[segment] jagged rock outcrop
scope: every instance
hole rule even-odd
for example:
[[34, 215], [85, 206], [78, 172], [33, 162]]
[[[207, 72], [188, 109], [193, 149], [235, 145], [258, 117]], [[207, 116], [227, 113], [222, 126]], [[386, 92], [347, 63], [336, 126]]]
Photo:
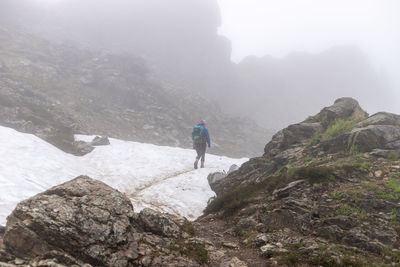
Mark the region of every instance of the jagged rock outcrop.
[[[85, 176], [81, 176], [64, 184], [52, 188], [19, 204], [8, 218], [7, 224], [4, 235], [4, 247], [0, 238], [0, 265], [33, 266], [145, 266], [198, 266], [200, 261], [193, 248], [207, 252], [202, 244], [195, 245], [189, 238], [193, 233], [189, 223], [186, 219], [164, 214], [147, 209], [135, 214], [130, 200], [123, 194], [101, 182], [97, 181]], [[206, 257], [200, 260], [207, 261]]]
[[[399, 225], [400, 197], [400, 170], [398, 145], [400, 141], [398, 115], [380, 112], [367, 118], [365, 113], [354, 99], [341, 98], [333, 106], [325, 108], [318, 114], [299, 124], [293, 125], [279, 132], [267, 146], [264, 156], [251, 159], [238, 170], [212, 185], [218, 196], [205, 209], [206, 215], [201, 219], [203, 224], [218, 226], [224, 236], [239, 245], [238, 250], [245, 250], [249, 246], [255, 246], [252, 259], [264, 258], [264, 263], [281, 266], [379, 266], [383, 264], [394, 266], [399, 265], [400, 237]], [[204, 235], [207, 235], [207, 227], [203, 227]], [[242, 257], [248, 252], [235, 254]]]
[[[304, 153], [308, 153], [309, 145], [313, 142], [313, 138], [320, 139], [329, 126], [340, 120], [357, 121], [362, 121], [368, 117], [367, 113], [363, 111], [359, 104], [355, 99], [349, 98], [340, 98], [335, 101], [333, 105], [322, 109], [317, 115], [308, 118], [304, 121], [300, 123], [291, 125], [275, 134], [270, 142], [265, 145], [263, 157], [252, 159], [243, 165], [235, 175], [228, 176], [228, 178], [217, 182], [212, 187], [214, 191], [218, 194], [228, 191], [242, 184], [251, 182], [258, 181], [264, 177], [273, 173], [278, 170], [281, 166], [286, 164], [290, 161], [296, 161], [304, 157]], [[330, 150], [341, 151], [351, 149], [351, 145], [347, 141], [352, 134], [350, 131], [345, 132], [334, 138], [321, 142], [320, 147], [313, 150], [313, 153], [327, 152]], [[386, 148], [385, 146], [377, 144], [374, 148]]]
[[359, 104], [355, 99], [349, 98], [340, 98], [335, 101], [333, 105], [325, 108], [321, 110], [321, 111], [317, 116], [318, 120], [328, 124], [338, 119], [354, 119], [352, 120], [364, 119], [368, 117], [368, 113], [367, 113], [361, 108]]
[[336, 152], [338, 151], [355, 149], [364, 152], [369, 152], [375, 149], [394, 151], [391, 153], [398, 153], [400, 150], [400, 116], [388, 113], [377, 113], [367, 119], [362, 121], [355, 126], [358, 127], [335, 138], [326, 141], [321, 144], [323, 150], [330, 152]]
[[108, 137], [103, 136], [101, 137], [97, 136], [91, 141], [90, 145], [95, 146], [99, 146], [110, 145], [110, 141], [109, 141]]
[[64, 253], [94, 266], [125, 266], [132, 265], [133, 261], [138, 258], [137, 243], [132, 225], [134, 214], [130, 200], [124, 195], [102, 183], [86, 177], [79, 177], [20, 203], [8, 218], [4, 240], [5, 248], [19, 258], [34, 258], [45, 254], [50, 251], [56, 251]]

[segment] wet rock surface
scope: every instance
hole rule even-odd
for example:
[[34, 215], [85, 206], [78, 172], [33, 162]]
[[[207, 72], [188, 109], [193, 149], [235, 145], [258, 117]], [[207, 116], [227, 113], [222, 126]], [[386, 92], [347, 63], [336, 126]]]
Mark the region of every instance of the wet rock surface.
[[[100, 182], [85, 176], [81, 176], [64, 184], [52, 188], [19, 204], [8, 218], [7, 224], [4, 233], [0, 233], [0, 265], [5, 267], [9, 264], [19, 266], [135, 266], [199, 266], [201, 262], [207, 263], [207, 254], [203, 244], [196, 244], [188, 238], [194, 233], [191, 224], [186, 219], [146, 209], [138, 214], [134, 212], [131, 202], [125, 195]], [[200, 249], [204, 254], [202, 259], [195, 253]]]
[[254, 246], [259, 250], [249, 258], [245, 252], [234, 254], [246, 261], [263, 258], [265, 266], [378, 266], [383, 264], [397, 266], [400, 262], [397, 256], [400, 248], [399, 224], [400, 196], [397, 192], [400, 187], [399, 146], [400, 141], [398, 115], [380, 112], [368, 118], [355, 99], [343, 98], [335, 101], [334, 105], [323, 109], [320, 113], [299, 124], [292, 125], [276, 134], [270, 143], [266, 145], [264, 157], [254, 158], [242, 165], [240, 169], [215, 183], [213, 187], [218, 196], [207, 206], [205, 219], [208, 224], [221, 225], [223, 236], [240, 245], [238, 251], [245, 250], [245, 246]]

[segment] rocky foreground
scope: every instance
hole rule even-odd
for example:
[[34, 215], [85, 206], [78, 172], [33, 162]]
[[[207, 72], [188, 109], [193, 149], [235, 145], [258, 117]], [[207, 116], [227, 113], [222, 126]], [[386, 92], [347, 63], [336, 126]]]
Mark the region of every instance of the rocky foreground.
[[342, 98], [316, 115], [278, 132], [266, 146], [262, 157], [252, 159], [225, 177], [221, 174], [210, 176], [209, 182], [218, 196], [208, 206], [203, 217], [192, 223], [184, 219], [146, 209], [137, 214], [129, 201], [124, 195], [101, 183], [86, 177], [80, 177], [20, 203], [9, 217], [6, 228], [0, 230], [0, 262], [0, 266], [228, 266], [400, 266], [399, 234], [400, 230], [400, 116], [387, 113], [379, 113], [369, 117], [354, 99]]

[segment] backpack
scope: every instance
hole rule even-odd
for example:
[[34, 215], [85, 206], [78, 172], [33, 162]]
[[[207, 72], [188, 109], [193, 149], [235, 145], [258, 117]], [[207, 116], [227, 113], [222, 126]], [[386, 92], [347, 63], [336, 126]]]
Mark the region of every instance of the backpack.
[[192, 131], [192, 138], [195, 143], [201, 143], [205, 141], [204, 128], [205, 127], [201, 126], [198, 125], [194, 127]]

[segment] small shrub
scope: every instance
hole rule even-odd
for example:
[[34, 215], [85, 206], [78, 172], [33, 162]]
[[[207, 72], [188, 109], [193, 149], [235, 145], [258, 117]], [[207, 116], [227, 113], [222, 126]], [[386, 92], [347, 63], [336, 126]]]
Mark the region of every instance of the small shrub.
[[399, 160], [399, 156], [395, 154], [391, 153], [389, 153], [386, 158], [389, 160], [394, 161], [398, 161]]
[[344, 170], [347, 173], [345, 174], [350, 174], [356, 172], [360, 172], [367, 173], [371, 171], [371, 167], [372, 165], [371, 163], [366, 161], [367, 162], [360, 163], [346, 164], [342, 164], [338, 166], [339, 168]]
[[332, 199], [338, 200], [342, 199], [345, 195], [345, 193], [343, 192], [332, 192], [334, 193], [330, 193], [332, 194], [330, 195]]
[[252, 182], [246, 185], [240, 186], [233, 190], [215, 198], [205, 209], [205, 214], [209, 214], [215, 212], [223, 211], [223, 215], [228, 216], [233, 215], [237, 211], [246, 206], [256, 194], [262, 192], [266, 192], [270, 193], [277, 188], [283, 187], [292, 181], [293, 177], [283, 174], [282, 175], [270, 176], [266, 178], [262, 181], [258, 183]]
[[300, 179], [305, 179], [311, 183], [311, 184], [318, 183], [324, 183], [332, 181], [336, 180], [335, 179], [334, 172], [332, 168], [324, 166], [305, 166], [307, 167], [302, 167], [295, 170], [294, 175], [296, 177]]
[[184, 244], [184, 245], [181, 249], [181, 253], [194, 260], [198, 263], [202, 265], [207, 263], [209, 259], [208, 252], [205, 248], [204, 245], [196, 243], [187, 243], [189, 244]]
[[319, 132], [315, 132], [311, 139], [311, 140], [308, 146], [309, 147], [313, 146], [317, 144], [321, 141], [321, 133]]
[[354, 128], [357, 123], [357, 121], [351, 120], [337, 119], [339, 120], [335, 120], [331, 125], [330, 124], [324, 134], [322, 136], [321, 140], [324, 141], [332, 139], [337, 137], [340, 135], [350, 131]]
[[194, 236], [195, 234], [195, 229], [192, 223], [188, 221], [187, 221], [183, 224], [182, 228], [183, 228], [182, 230], [191, 236]]

